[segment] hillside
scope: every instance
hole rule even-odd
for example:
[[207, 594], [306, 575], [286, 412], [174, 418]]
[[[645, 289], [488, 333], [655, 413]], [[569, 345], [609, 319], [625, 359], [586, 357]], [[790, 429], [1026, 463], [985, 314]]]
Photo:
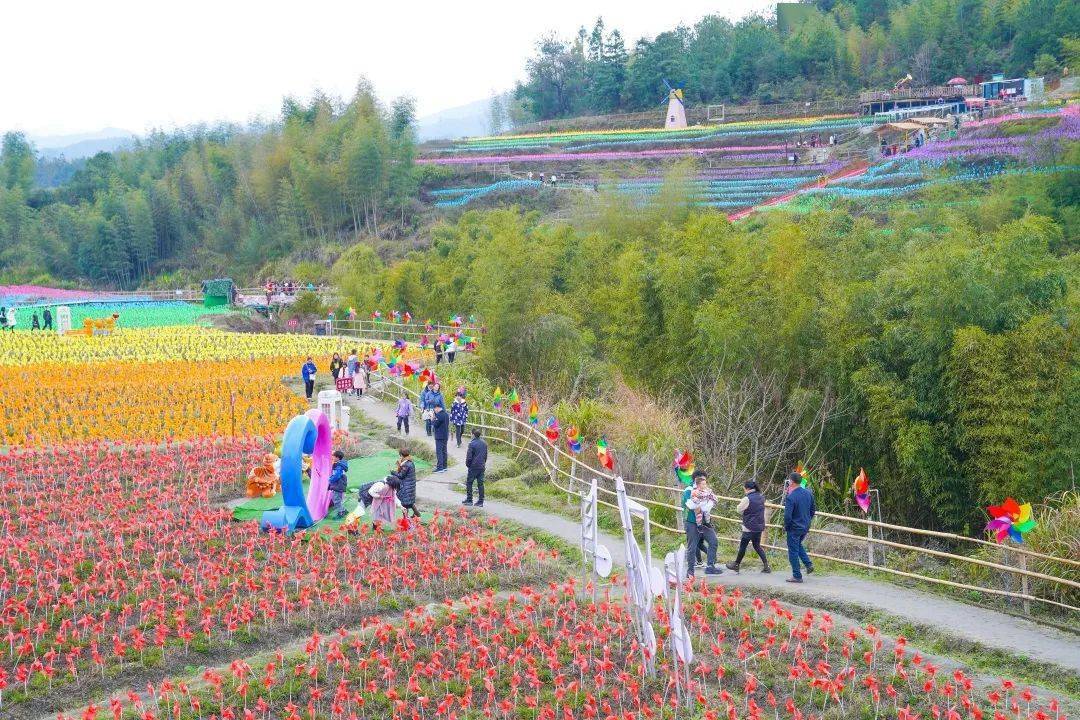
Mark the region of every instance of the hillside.
[[707, 16], [691, 27], [672, 28], [628, 46], [620, 32], [599, 18], [590, 31], [582, 27], [568, 41], [552, 34], [541, 38], [515, 93], [525, 112], [535, 120], [651, 110], [664, 98], [664, 79], [684, 89], [688, 103], [696, 107], [716, 103], [771, 102], [846, 97], [865, 89], [889, 87], [910, 73], [916, 86], [941, 84], [957, 76], [968, 78], [1001, 71], [1012, 77], [1054, 74], [1065, 66], [1080, 67], [1080, 7], [1072, 0], [906, 0], [888, 3], [875, 0], [814, 0], [805, 4], [780, 3], [777, 17], [750, 16], [734, 23], [720, 16]]

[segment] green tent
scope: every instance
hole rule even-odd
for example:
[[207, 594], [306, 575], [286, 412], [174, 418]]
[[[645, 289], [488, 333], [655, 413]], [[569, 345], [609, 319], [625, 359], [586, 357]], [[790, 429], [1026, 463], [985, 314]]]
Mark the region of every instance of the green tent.
[[205, 281], [203, 284], [204, 307], [210, 308], [223, 306], [232, 304], [234, 290], [235, 284], [231, 278], [222, 278]]

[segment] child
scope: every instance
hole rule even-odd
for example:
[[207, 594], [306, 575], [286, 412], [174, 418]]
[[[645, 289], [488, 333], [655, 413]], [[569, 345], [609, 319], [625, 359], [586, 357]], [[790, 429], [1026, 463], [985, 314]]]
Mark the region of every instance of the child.
[[696, 483], [691, 490], [690, 498], [686, 504], [688, 509], [692, 510], [694, 514], [695, 522], [698, 528], [702, 528], [710, 525], [710, 515], [711, 511], [715, 506], [717, 499], [715, 495], [708, 486], [707, 481], [703, 480]]
[[462, 436], [467, 422], [469, 412], [467, 403], [465, 399], [466, 391], [464, 387], [460, 387], [457, 391], [450, 410], [450, 421], [455, 427], [455, 434], [457, 446], [460, 449]]
[[403, 426], [405, 436], [409, 435], [409, 423], [411, 414], [413, 407], [411, 402], [406, 394], [402, 394], [397, 405], [395, 413], [397, 425], [397, 432], [401, 433]]
[[332, 467], [328, 486], [330, 493], [330, 510], [337, 509], [332, 519], [340, 519], [346, 516], [344, 508], [344, 495], [347, 489], [347, 481], [348, 464], [341, 450], [336, 450], [333, 454], [335, 460]]

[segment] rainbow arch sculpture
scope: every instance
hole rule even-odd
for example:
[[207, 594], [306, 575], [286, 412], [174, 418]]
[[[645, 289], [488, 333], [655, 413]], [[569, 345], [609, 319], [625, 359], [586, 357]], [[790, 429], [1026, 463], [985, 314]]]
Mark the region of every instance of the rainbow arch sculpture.
[[[328, 482], [331, 466], [332, 432], [329, 419], [321, 410], [313, 409], [293, 418], [285, 429], [282, 442], [280, 475], [282, 485], [283, 507], [263, 513], [260, 523], [262, 529], [290, 532], [309, 527], [322, 520], [327, 513], [329, 502]], [[310, 487], [305, 497], [303, 486], [303, 454], [312, 455]]]

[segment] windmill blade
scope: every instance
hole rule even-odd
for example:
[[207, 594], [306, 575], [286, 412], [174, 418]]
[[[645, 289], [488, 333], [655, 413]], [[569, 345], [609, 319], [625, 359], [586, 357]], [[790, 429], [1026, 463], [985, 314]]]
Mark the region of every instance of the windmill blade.
[[662, 78], [662, 81], [665, 86], [669, 92], [674, 89], [672, 87], [666, 78]]

